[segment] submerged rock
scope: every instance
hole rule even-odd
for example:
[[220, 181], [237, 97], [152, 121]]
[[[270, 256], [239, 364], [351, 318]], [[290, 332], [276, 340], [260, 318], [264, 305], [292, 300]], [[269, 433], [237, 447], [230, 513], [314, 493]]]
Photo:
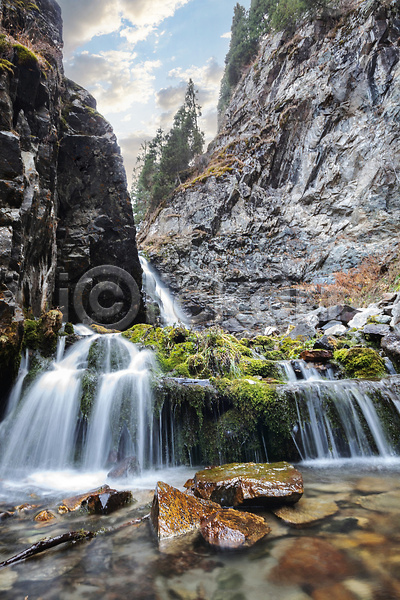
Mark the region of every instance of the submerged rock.
[[71, 497], [62, 500], [62, 504], [57, 511], [62, 514], [64, 512], [71, 512], [79, 509], [82, 505], [82, 503], [86, 501], [88, 497], [93, 495], [98, 494], [109, 491], [111, 488], [107, 485], [100, 486], [101, 487], [83, 494]]
[[368, 510], [387, 513], [400, 513], [400, 490], [379, 494], [375, 494], [362, 497], [359, 498], [358, 503], [364, 508]]
[[222, 549], [237, 549], [250, 547], [269, 533], [271, 529], [262, 517], [250, 513], [237, 511], [232, 509], [222, 509], [201, 520], [201, 524], [200, 531], [204, 539], [212, 546]]
[[218, 504], [192, 497], [163, 482], [158, 482], [153, 501], [151, 512], [151, 522], [154, 530], [157, 536], [160, 541], [169, 538], [189, 533], [200, 528], [201, 519], [204, 518], [217, 511], [221, 508]]
[[339, 512], [338, 506], [335, 502], [328, 498], [303, 498], [298, 503], [293, 506], [285, 506], [273, 509], [275, 515], [289, 525], [300, 528], [314, 525], [327, 518]]
[[353, 573], [352, 565], [346, 556], [327, 541], [318, 538], [304, 537], [302, 538], [297, 538], [286, 550], [284, 554], [280, 559], [278, 565], [272, 569], [269, 578], [272, 581], [284, 585], [294, 583], [306, 585], [310, 584], [314, 585], [319, 584], [329, 585], [327, 584], [344, 579]]
[[50, 511], [48, 510], [43, 510], [35, 517], [35, 521], [43, 523], [51, 521], [57, 517]]
[[224, 506], [237, 506], [249, 501], [258, 502], [263, 504], [294, 503], [300, 499], [303, 493], [303, 481], [301, 473], [288, 463], [281, 462], [272, 464], [264, 463], [234, 463], [200, 471], [195, 474], [193, 489], [195, 496], [216, 502]]

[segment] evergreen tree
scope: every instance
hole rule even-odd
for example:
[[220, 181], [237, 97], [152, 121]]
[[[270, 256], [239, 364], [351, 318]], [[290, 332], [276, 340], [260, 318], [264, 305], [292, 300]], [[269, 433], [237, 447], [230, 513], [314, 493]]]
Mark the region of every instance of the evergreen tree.
[[189, 79], [184, 102], [175, 115], [172, 128], [166, 136], [160, 128], [155, 137], [149, 144], [142, 147], [142, 152], [138, 159], [140, 164], [139, 172], [136, 177], [132, 193], [133, 204], [137, 209], [138, 216], [142, 215], [144, 210], [153, 210], [175, 187], [181, 183], [185, 172], [195, 157], [203, 152], [204, 136], [199, 127], [198, 120], [201, 115], [201, 109], [197, 101], [197, 94], [193, 81]]

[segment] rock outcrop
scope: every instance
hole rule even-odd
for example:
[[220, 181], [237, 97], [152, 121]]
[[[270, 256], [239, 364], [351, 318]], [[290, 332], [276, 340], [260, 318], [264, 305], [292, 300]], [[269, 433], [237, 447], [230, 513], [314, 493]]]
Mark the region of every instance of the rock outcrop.
[[293, 36], [283, 33], [267, 37], [262, 42], [258, 57], [240, 82], [222, 121], [219, 134], [209, 150], [207, 169], [193, 181], [185, 183], [141, 231], [140, 243], [183, 304], [192, 313], [194, 323], [218, 322], [232, 332], [259, 330], [267, 325], [295, 322], [297, 313], [305, 311], [308, 300], [291, 287], [304, 281], [317, 286], [334, 282], [333, 274], [359, 265], [367, 257], [376, 257], [379, 261], [396, 254], [398, 245], [400, 149], [399, 143], [400, 69], [399, 59], [400, 13], [398, 4], [387, 0], [366, 0], [355, 4], [347, 14], [335, 14], [300, 27]]
[[[116, 265], [127, 271], [141, 288], [141, 272], [135, 240], [135, 230], [121, 155], [110, 125], [97, 113], [95, 100], [80, 87], [65, 79], [62, 64], [62, 24], [61, 11], [55, 0], [37, 0], [37, 4], [15, 0], [4, 0], [0, 6], [0, 310], [2, 389], [10, 383], [18, 366], [18, 355], [22, 332], [23, 310], [30, 308], [34, 316], [39, 316], [46, 307], [62, 302], [56, 289], [69, 287], [70, 299], [73, 292], [73, 286], [88, 269], [103, 264]], [[57, 280], [57, 271], [63, 276], [62, 282]]]

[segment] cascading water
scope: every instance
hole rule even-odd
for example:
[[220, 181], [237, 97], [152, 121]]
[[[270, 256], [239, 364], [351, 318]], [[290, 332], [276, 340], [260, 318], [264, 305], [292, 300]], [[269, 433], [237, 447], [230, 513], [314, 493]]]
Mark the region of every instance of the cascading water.
[[[279, 393], [283, 396], [291, 398], [296, 408], [297, 422], [292, 435], [295, 443], [303, 460], [327, 460], [349, 458], [353, 460], [376, 456], [390, 462], [398, 454], [398, 443], [382, 425], [383, 412], [390, 421], [396, 420], [396, 411], [400, 416], [400, 401], [396, 390], [400, 385], [400, 377], [393, 376], [378, 382], [346, 380], [335, 380], [331, 371], [327, 370], [325, 379], [315, 368], [309, 368], [304, 361], [286, 361], [281, 364], [289, 383], [281, 387]], [[301, 374], [298, 379], [296, 372]]]
[[150, 299], [158, 305], [160, 312], [161, 323], [166, 326], [176, 325], [180, 323], [188, 327], [191, 323], [184, 313], [179, 304], [172, 296], [167, 288], [161, 281], [146, 259], [142, 256], [139, 256], [143, 272], [143, 285], [145, 293]]
[[[154, 458], [157, 454], [157, 435], [153, 435], [153, 409], [150, 385], [150, 372], [154, 359], [151, 351], [141, 350], [118, 335], [96, 336], [91, 332], [69, 349], [64, 357], [62, 342], [58, 349], [56, 361], [25, 390], [22, 385], [27, 372], [24, 366], [11, 397], [6, 418], [2, 423], [0, 473], [14, 473], [41, 469], [60, 470], [79, 466], [87, 471], [104, 469], [113, 462], [126, 457], [135, 457], [139, 470], [154, 463]], [[87, 397], [91, 389], [92, 397]], [[82, 411], [87, 411], [83, 419]], [[88, 334], [88, 330], [80, 332]]]

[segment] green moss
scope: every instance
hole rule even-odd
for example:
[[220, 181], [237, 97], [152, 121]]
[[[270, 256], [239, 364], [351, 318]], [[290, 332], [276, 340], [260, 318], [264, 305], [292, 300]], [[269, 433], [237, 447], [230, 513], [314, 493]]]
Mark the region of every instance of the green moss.
[[5, 59], [0, 59], [0, 71], [4, 73], [5, 72], [9, 73], [13, 75], [14, 75], [14, 65], [9, 61]]
[[56, 309], [43, 314], [40, 319], [26, 319], [24, 325], [23, 347], [39, 351], [43, 356], [47, 357], [52, 355], [56, 352], [58, 338], [62, 323], [62, 313]]
[[82, 394], [81, 395], [81, 413], [84, 419], [88, 419], [91, 413], [93, 406], [96, 391], [97, 387], [97, 383], [98, 377], [96, 373], [90, 370], [86, 370], [82, 378], [81, 383]]
[[341, 349], [334, 352], [334, 358], [343, 368], [347, 377], [365, 379], [374, 379], [381, 378], [386, 372], [385, 364], [383, 360], [376, 351], [371, 348], [354, 347], [349, 349]]
[[74, 328], [72, 323], [68, 322], [69, 323], [66, 323], [64, 327], [64, 331], [67, 335], [71, 335], [74, 334]]
[[26, 47], [20, 44], [13, 44], [14, 50], [17, 56], [18, 64], [30, 68], [38, 66], [38, 59], [36, 55]]
[[281, 379], [281, 371], [275, 362], [266, 360], [247, 359], [240, 362], [240, 367], [243, 373], [243, 374], [253, 376], [260, 376], [263, 378], [271, 378], [277, 380]]

